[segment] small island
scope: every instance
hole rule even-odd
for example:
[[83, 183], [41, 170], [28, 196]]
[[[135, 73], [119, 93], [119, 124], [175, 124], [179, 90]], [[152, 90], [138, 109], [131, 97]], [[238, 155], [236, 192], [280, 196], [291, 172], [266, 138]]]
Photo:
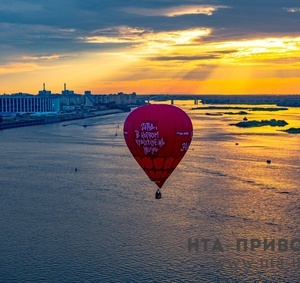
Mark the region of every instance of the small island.
[[238, 112], [221, 112], [211, 113], [209, 112], [205, 113], [206, 115], [215, 116], [230, 115], [246, 115], [249, 113], [245, 111], [240, 111]]
[[300, 134], [300, 128], [290, 128], [286, 130], [281, 130], [284, 132], [291, 134]]
[[254, 107], [249, 110], [254, 111], [272, 111], [270, 112], [275, 111], [284, 111], [289, 109], [285, 107], [266, 107], [268, 108], [262, 107]]
[[255, 120], [247, 121], [243, 121], [236, 123], [230, 124], [231, 126], [235, 125], [234, 126], [245, 128], [256, 127], [269, 126], [273, 126], [271, 127], [277, 126], [282, 127], [288, 125], [288, 124], [286, 121], [282, 120], [270, 119], [272, 120], [263, 120], [259, 121]]
[[221, 116], [224, 115], [220, 112], [216, 113], [211, 113], [207, 112], [206, 114], [205, 112], [205, 115], [212, 116]]
[[238, 112], [222, 112], [223, 114], [230, 115], [246, 115], [249, 113], [245, 111], [240, 111]]

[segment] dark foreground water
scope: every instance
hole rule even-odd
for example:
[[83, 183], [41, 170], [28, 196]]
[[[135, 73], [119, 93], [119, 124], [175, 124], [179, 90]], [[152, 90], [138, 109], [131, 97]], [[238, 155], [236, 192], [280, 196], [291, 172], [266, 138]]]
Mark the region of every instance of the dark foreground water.
[[[300, 282], [300, 187], [300, 135], [290, 135], [269, 127], [250, 129], [239, 129], [227, 124], [241, 120], [243, 116], [232, 115], [216, 116], [205, 116], [206, 110], [188, 111], [194, 123], [194, 138], [188, 153], [163, 187], [161, 200], [154, 200], [155, 186], [138, 166], [126, 147], [122, 134], [122, 126], [127, 113], [71, 122], [66, 126], [55, 124], [5, 130], [0, 133], [0, 257], [0, 282]], [[291, 125], [300, 127], [299, 112], [296, 108], [285, 112], [267, 112], [251, 113], [251, 119], [270, 117], [287, 120]], [[265, 162], [271, 158], [271, 165]]]

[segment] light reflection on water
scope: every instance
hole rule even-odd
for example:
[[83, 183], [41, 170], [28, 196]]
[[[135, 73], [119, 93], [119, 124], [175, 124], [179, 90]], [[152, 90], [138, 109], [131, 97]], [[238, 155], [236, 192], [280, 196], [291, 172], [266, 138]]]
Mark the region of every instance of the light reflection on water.
[[[286, 239], [290, 241], [299, 237], [299, 156], [299, 135], [291, 135], [277, 131], [277, 127], [242, 129], [228, 125], [242, 120], [243, 115], [205, 116], [206, 110], [188, 110], [195, 105], [184, 101], [182, 108], [188, 112], [194, 124], [194, 138], [189, 151], [163, 187], [163, 198], [159, 201], [154, 200], [155, 188], [130, 155], [122, 136], [122, 127], [127, 113], [72, 122], [65, 126], [57, 124], [7, 130], [0, 132], [1, 154], [0, 181], [1, 225], [0, 247], [1, 257], [0, 273], [2, 282], [255, 282], [298, 282], [299, 252], [263, 251], [262, 247], [252, 251], [236, 251], [236, 238], [253, 239]], [[300, 127], [298, 118], [299, 110], [293, 108], [287, 112], [251, 112], [251, 119], [284, 119], [296, 127]], [[188, 252], [188, 238], [199, 238], [220, 239], [224, 251], [204, 251], [203, 246], [199, 246], [200, 253]], [[247, 267], [242, 264], [243, 260], [252, 261], [252, 265]], [[266, 163], [267, 159], [273, 160], [271, 164]], [[83, 128], [85, 122], [89, 127]]]

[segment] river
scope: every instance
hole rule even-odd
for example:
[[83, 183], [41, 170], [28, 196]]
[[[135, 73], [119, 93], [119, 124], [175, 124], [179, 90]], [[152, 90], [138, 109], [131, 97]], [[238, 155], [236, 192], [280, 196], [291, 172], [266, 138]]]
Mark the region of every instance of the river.
[[[0, 206], [1, 216], [0, 251], [1, 257], [0, 282], [264, 282], [299, 282], [300, 254], [299, 232], [300, 200], [300, 135], [284, 134], [278, 127], [238, 128], [228, 124], [241, 121], [244, 116], [238, 115], [211, 116], [205, 114], [208, 110], [191, 110], [192, 102], [177, 102], [191, 117], [194, 128], [194, 136], [190, 149], [162, 189], [162, 199], [154, 200], [156, 188], [135, 161], [126, 146], [122, 133], [122, 127], [128, 113], [124, 113], [67, 122], [26, 127], [0, 131]], [[290, 123], [285, 129], [292, 126], [300, 127], [299, 109], [292, 108], [287, 111], [270, 112], [266, 111], [252, 112], [247, 116], [249, 120], [270, 118], [283, 119]]]

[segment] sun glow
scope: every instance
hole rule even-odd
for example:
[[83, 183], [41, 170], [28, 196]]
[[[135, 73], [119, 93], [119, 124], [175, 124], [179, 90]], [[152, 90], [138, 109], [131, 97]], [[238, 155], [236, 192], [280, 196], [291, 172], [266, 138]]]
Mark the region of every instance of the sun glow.
[[[284, 37], [282, 38], [271, 38], [248, 40], [244, 41], [226, 42], [214, 44], [214, 47], [224, 51], [233, 50], [223, 56], [211, 71], [205, 81], [199, 84], [199, 91], [206, 93], [238, 93], [297, 93], [300, 91], [294, 86], [300, 74], [298, 61], [300, 58], [300, 37]], [[216, 88], [216, 84], [222, 87]]]
[[102, 46], [111, 44], [114, 48], [99, 50], [95, 48], [88, 52], [64, 54], [49, 54], [29, 55], [23, 54], [13, 62], [1, 65], [0, 74], [25, 73], [24, 80], [31, 76], [37, 77], [48, 82], [60, 91], [63, 81], [70, 81], [79, 93], [89, 89], [97, 93], [113, 92], [113, 85], [119, 91], [134, 91], [138, 93], [242, 93], [297, 93], [296, 80], [300, 75], [300, 37], [276, 37], [230, 41], [211, 42], [209, 39], [214, 31], [206, 27], [182, 30], [157, 32], [150, 30], [124, 26], [101, 30], [96, 30], [88, 36], [82, 36], [77, 39], [84, 43]]
[[[245, 57], [251, 57], [252, 61], [256, 55], [262, 56], [266, 59], [271, 58], [273, 59], [285, 56], [293, 55], [300, 56], [300, 37], [293, 38], [275, 38], [257, 39], [244, 41], [230, 42], [225, 42], [217, 45], [220, 49], [237, 49], [233, 54], [235, 58], [241, 58], [245, 59]], [[227, 56], [228, 58], [231, 54]]]
[[0, 75], [5, 74], [21, 73], [26, 72], [30, 72], [36, 70], [43, 69], [44, 67], [37, 64], [32, 63], [20, 62], [13, 62], [15, 63], [10, 63], [0, 66]]
[[194, 42], [192, 41], [201, 37], [209, 35], [211, 31], [205, 28], [198, 29], [181, 30], [169, 32], [160, 32], [156, 33], [151, 30], [141, 30], [132, 28], [124, 27], [119, 27], [116, 29], [112, 30], [106, 35], [101, 35], [89, 36], [85, 38], [81, 37], [80, 39], [89, 43], [123, 43], [130, 42], [136, 45], [139, 44], [148, 44], [146, 45], [158, 44], [171, 46], [175, 44], [188, 44]]

